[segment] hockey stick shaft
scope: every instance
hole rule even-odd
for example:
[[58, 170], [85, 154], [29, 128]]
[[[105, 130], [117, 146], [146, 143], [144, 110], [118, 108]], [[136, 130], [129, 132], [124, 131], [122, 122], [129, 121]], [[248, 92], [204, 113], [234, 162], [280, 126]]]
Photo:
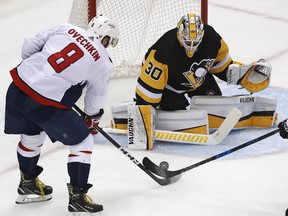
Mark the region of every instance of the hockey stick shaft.
[[195, 164], [184, 168], [179, 170], [178, 173], [179, 171], [182, 173], [207, 163], [218, 159], [230, 154], [244, 148], [249, 146], [260, 141], [269, 137], [279, 132], [279, 129], [275, 129], [277, 130], [272, 131], [254, 139], [244, 143], [231, 149], [225, 151], [216, 155], [199, 162]]
[[[154, 130], [154, 134], [153, 135], [155, 140], [167, 142], [171, 142], [191, 144], [206, 145], [216, 145], [222, 142], [237, 123], [241, 116], [241, 112], [238, 108], [233, 108], [227, 116], [224, 121], [221, 125], [214, 133], [209, 135], [203, 134], [195, 134], [182, 132], [178, 132], [161, 130]], [[108, 133], [128, 134], [128, 130], [124, 130], [109, 128], [104, 128], [103, 130]]]
[[[164, 186], [177, 181], [180, 177], [178, 178], [171, 178], [173, 179], [167, 178], [159, 178], [157, 177], [152, 173], [144, 166], [134, 157], [127, 151], [120, 146], [122, 145], [119, 144], [102, 129], [98, 125], [96, 129], [100, 132], [99, 133], [102, 135], [117, 148], [126, 156], [135, 164], [148, 175], [155, 181], [160, 185]], [[74, 105], [75, 110], [83, 117], [85, 116], [85, 114], [78, 106]]]
[[144, 166], [146, 167], [154, 173], [160, 176], [170, 178], [177, 175], [182, 174], [182, 173], [200, 166], [207, 163], [218, 159], [237, 151], [251, 145], [269, 137], [279, 132], [279, 129], [276, 129], [272, 131], [254, 139], [244, 143], [231, 149], [225, 151], [206, 159], [201, 161], [197, 163], [178, 170], [173, 171], [165, 170], [155, 164], [147, 159], [149, 158], [144, 158], [143, 161]]

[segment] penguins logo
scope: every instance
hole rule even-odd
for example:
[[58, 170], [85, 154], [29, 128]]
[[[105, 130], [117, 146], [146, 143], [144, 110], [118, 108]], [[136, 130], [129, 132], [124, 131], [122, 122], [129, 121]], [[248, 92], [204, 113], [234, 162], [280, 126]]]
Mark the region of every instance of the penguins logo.
[[205, 79], [205, 76], [212, 66], [214, 59], [213, 60], [209, 59], [204, 59], [199, 63], [193, 63], [190, 68], [190, 70], [183, 73], [183, 74], [188, 81], [190, 83], [182, 83], [180, 84], [193, 90], [197, 89], [200, 85], [201, 86]]

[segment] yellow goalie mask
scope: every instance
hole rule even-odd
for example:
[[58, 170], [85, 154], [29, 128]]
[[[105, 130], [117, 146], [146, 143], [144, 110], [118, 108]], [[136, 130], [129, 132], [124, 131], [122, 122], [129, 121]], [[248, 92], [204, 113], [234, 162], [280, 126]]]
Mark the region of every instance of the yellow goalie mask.
[[181, 17], [180, 21], [178, 22], [177, 29], [178, 27], [177, 37], [180, 43], [184, 48], [187, 56], [190, 58], [193, 56], [195, 51], [197, 51], [197, 48], [201, 42], [204, 34], [204, 25], [200, 17], [201, 16], [196, 15], [193, 13], [188, 13]]

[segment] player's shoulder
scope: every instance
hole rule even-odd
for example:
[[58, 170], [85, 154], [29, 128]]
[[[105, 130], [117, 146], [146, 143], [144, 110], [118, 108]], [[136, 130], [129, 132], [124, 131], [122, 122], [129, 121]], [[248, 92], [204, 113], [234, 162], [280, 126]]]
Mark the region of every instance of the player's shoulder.
[[158, 46], [167, 46], [167, 42], [168, 44], [170, 43], [174, 41], [175, 41], [175, 38], [177, 41], [177, 28], [172, 28], [174, 29], [171, 29], [166, 32], [157, 40], [156, 44], [158, 44]]
[[60, 24], [52, 26], [45, 30], [47, 32], [51, 34], [52, 35], [57, 34], [55, 35], [60, 34], [61, 34], [61, 35], [66, 33], [67, 35], [69, 31], [71, 29], [73, 29], [74, 31], [78, 31], [80, 30], [75, 30], [76, 29], [77, 29], [79, 28], [69, 23], [60, 23]]
[[215, 46], [215, 44], [220, 44], [220, 42], [222, 38], [220, 34], [211, 26], [207, 24], [205, 24], [204, 27], [204, 35], [202, 41], [202, 43], [209, 45], [208, 44], [212, 45], [210, 46]]
[[204, 36], [206, 35], [212, 37], [216, 37], [214, 36], [218, 37], [221, 37], [219, 33], [210, 25], [206, 24], [204, 24]]
[[71, 24], [66, 22], [62, 22], [64, 23], [61, 23], [56, 26], [54, 26], [55, 28], [60, 29], [65, 29], [74, 28], [74, 25]]
[[64, 22], [54, 27], [56, 28], [61, 31], [61, 30], [64, 31], [70, 31], [71, 34], [71, 32], [73, 33], [77, 32], [78, 33], [77, 36], [80, 33], [84, 34], [88, 34], [87, 33], [86, 29], [83, 28], [72, 24], [70, 23]]
[[61, 25], [60, 23], [60, 28], [65, 29], [68, 31], [70, 30], [72, 32], [76, 32], [83, 35], [83, 34], [87, 34], [87, 31], [81, 27], [74, 25], [70, 23], [62, 23]]
[[150, 49], [151, 50], [149, 51], [154, 50], [156, 51], [155, 56], [156, 59], [161, 62], [164, 62], [172, 56], [174, 56], [173, 53], [175, 52], [175, 48], [179, 46], [179, 43], [177, 37], [177, 28], [176, 28], [169, 30], [162, 35], [155, 43]]
[[63, 23], [61, 27], [66, 28], [67, 34], [76, 41], [76, 45], [77, 44], [85, 50], [91, 55], [95, 58], [99, 56], [98, 60], [104, 64], [108, 68], [112, 67], [113, 63], [111, 59], [107, 50], [96, 37], [95, 35], [85, 29], [69, 23]]

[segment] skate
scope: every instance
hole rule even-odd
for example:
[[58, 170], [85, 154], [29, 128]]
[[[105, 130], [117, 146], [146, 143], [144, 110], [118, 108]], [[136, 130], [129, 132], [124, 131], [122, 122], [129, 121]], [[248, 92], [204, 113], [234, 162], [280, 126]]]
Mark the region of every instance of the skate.
[[52, 199], [52, 192], [53, 190], [51, 186], [46, 185], [42, 182], [39, 180], [37, 176], [43, 171], [43, 167], [37, 166], [35, 174], [32, 176], [25, 176], [21, 171], [20, 183], [17, 190], [18, 194], [18, 196], [16, 200], [16, 204], [21, 204], [39, 202], [47, 201]]
[[97, 204], [86, 194], [88, 190], [92, 187], [92, 184], [87, 184], [87, 188], [73, 188], [71, 184], [67, 183], [68, 190], [69, 194], [69, 200], [68, 211], [72, 213], [70, 215], [76, 216], [85, 215], [93, 215], [100, 214], [101, 211], [103, 211], [103, 206]]

